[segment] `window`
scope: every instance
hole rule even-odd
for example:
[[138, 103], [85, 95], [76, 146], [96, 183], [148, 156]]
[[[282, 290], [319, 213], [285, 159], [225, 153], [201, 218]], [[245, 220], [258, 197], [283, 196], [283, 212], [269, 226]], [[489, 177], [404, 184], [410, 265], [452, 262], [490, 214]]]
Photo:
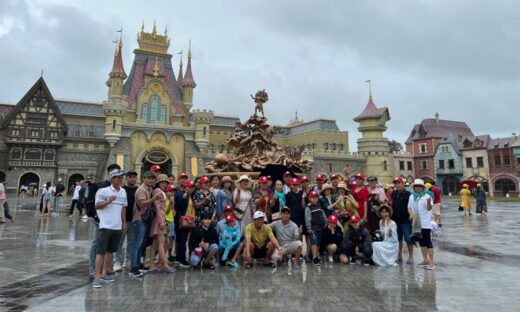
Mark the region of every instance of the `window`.
[[444, 170], [445, 168], [445, 161], [443, 160], [439, 160], [439, 169]]
[[441, 152], [447, 153], [448, 151], [449, 153], [449, 147], [447, 146], [442, 146], [441, 148]]
[[38, 150], [34, 149], [30, 149], [25, 152], [25, 160], [41, 160], [41, 152]]
[[159, 117], [159, 121], [165, 121], [166, 119], [166, 107], [165, 105], [161, 105], [160, 113]]
[[149, 123], [155, 123], [157, 120], [159, 108], [159, 97], [155, 95], [151, 97], [150, 102], [150, 112]]
[[477, 167], [482, 168], [484, 167], [484, 162], [483, 157], [477, 157]]
[[315, 149], [316, 147], [316, 145], [313, 141], [312, 145], [312, 149]]
[[143, 104], [142, 113], [142, 119], [147, 122], [148, 122], [148, 106], [147, 104]]
[[12, 129], [11, 132], [11, 136], [20, 136], [20, 130], [18, 129]]
[[207, 134], [207, 127], [203, 127], [203, 136], [206, 136]]
[[498, 155], [497, 155], [494, 157], [495, 163], [496, 166], [500, 166], [501, 164], [501, 157]]
[[31, 130], [30, 135], [31, 137], [36, 138], [40, 137], [40, 131], [38, 130]]
[[74, 134], [75, 137], [80, 137], [81, 135], [81, 133], [80, 129], [75, 129]]
[[427, 144], [426, 144], [422, 143], [424, 144], [419, 144], [419, 153], [427, 153]]
[[424, 170], [428, 169], [428, 162], [426, 160], [422, 160], [420, 163], [420, 169]]
[[329, 148], [329, 143], [325, 142], [327, 143], [324, 143], [325, 149], [326, 150], [330, 149]]
[[387, 160], [384, 160], [383, 163], [383, 167], [384, 171], [387, 171], [388, 169], [388, 165]]
[[504, 166], [505, 165], [511, 165], [511, 161], [510, 156], [507, 155], [503, 157]]
[[449, 159], [448, 162], [448, 167], [449, 169], [453, 169], [455, 168], [454, 159]]
[[116, 128], [116, 124], [117, 126], [116, 121], [117, 120], [113, 120], [112, 123], [112, 130], [115, 130]]
[[50, 131], [49, 133], [49, 137], [52, 138], [58, 138], [58, 132], [56, 131]]
[[407, 170], [412, 171], [413, 169], [412, 165], [412, 161], [408, 161], [407, 164]]
[[403, 161], [399, 161], [399, 169], [402, 171], [406, 170], [405, 169], [405, 162]]
[[466, 168], [473, 168], [472, 162], [472, 158], [468, 158], [464, 159], [466, 160]]
[[54, 151], [50, 150], [49, 150], [45, 152], [45, 160], [48, 161], [53, 161], [54, 159]]
[[14, 160], [20, 160], [21, 158], [21, 149], [17, 148], [11, 150], [11, 159]]
[[31, 113], [27, 113], [27, 120], [26, 118], [27, 123], [40, 124], [47, 124], [47, 114], [41, 113], [33, 113], [29, 112]]
[[344, 151], [344, 144], [342, 143], [338, 145], [340, 146], [339, 147], [340, 151]]
[[310, 150], [311, 148], [311, 144], [309, 144], [311, 143], [307, 144], [307, 149]]
[[335, 151], [336, 149], [336, 143], [332, 143], [332, 150]]

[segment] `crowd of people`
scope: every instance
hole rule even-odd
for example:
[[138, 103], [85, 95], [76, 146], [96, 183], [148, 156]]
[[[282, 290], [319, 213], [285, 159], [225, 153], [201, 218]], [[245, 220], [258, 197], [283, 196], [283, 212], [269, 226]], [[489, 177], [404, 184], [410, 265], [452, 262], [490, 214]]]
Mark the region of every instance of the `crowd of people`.
[[212, 269], [222, 266], [251, 268], [255, 265], [273, 267], [286, 264], [297, 270], [304, 261], [319, 266], [323, 261], [366, 265], [395, 266], [403, 260], [403, 248], [405, 243], [408, 251], [407, 265], [414, 265], [413, 248], [418, 242], [423, 258], [418, 266], [431, 270], [435, 270], [432, 240], [432, 225], [441, 226], [440, 221], [440, 191], [434, 184], [429, 191], [423, 180], [417, 179], [408, 188], [402, 178], [396, 176], [391, 187], [385, 188], [379, 184], [376, 176], [365, 177], [360, 173], [353, 175], [317, 174], [313, 181], [307, 176], [298, 176], [286, 171], [278, 181], [270, 176], [261, 176], [255, 181], [245, 174], [235, 180], [228, 176], [198, 177], [191, 181], [185, 172], [176, 176], [163, 174], [159, 165], [153, 165], [150, 171], [144, 172], [140, 186], [137, 186], [137, 172], [123, 172], [116, 163], [107, 167], [108, 180], [98, 183], [85, 182], [85, 209], [95, 226], [90, 254], [89, 269], [94, 288], [114, 281], [114, 273], [128, 268], [130, 277], [137, 278], [148, 272], [172, 273], [177, 269], [196, 267]]

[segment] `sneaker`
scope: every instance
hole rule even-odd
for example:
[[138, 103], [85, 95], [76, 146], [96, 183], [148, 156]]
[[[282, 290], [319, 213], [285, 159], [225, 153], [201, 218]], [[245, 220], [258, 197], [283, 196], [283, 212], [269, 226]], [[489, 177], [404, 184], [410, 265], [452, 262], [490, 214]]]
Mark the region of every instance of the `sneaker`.
[[69, 218], [73, 218], [74, 215], [73, 214], [69, 214], [68, 216]]
[[363, 265], [366, 266], [370, 266], [371, 265], [371, 261], [369, 259], [365, 259], [363, 262]]
[[130, 263], [128, 261], [124, 261], [123, 266], [122, 264], [122, 268], [130, 268]]
[[169, 256], [167, 260], [169, 261], [167, 262], [174, 263], [175, 261], [175, 257], [171, 256]]
[[227, 261], [226, 264], [227, 265], [231, 267], [236, 269], [237, 267], [238, 269], [238, 264], [234, 261]]
[[180, 261], [179, 266], [182, 269], [186, 269], [191, 268], [191, 265], [185, 261]]
[[408, 264], [406, 265], [413, 265], [414, 264], [414, 260], [412, 259], [408, 259], [406, 263]]
[[102, 276], [101, 279], [101, 281], [108, 283], [113, 283], [115, 280], [113, 276], [114, 275], [111, 275], [107, 274], [106, 276]]
[[328, 256], [328, 261], [329, 263], [333, 263], [334, 261], [333, 257], [332, 256]]
[[137, 278], [143, 276], [144, 274], [138, 270], [133, 271], [129, 272], [129, 276], [133, 278]]
[[113, 266], [113, 268], [115, 272], [119, 272], [122, 271], [122, 267], [120, 262], [115, 262]]
[[88, 216], [84, 214], [83, 216], [82, 214], [82, 219], [88, 219]]
[[316, 266], [320, 266], [321, 259], [318, 257], [314, 257], [312, 260], [313, 264]]
[[93, 288], [101, 288], [103, 287], [101, 281], [102, 280], [94, 280], [93, 283]]
[[141, 265], [138, 270], [139, 270], [139, 272], [143, 273], [147, 273], [149, 270], [149, 268], [144, 266], [145, 265]]

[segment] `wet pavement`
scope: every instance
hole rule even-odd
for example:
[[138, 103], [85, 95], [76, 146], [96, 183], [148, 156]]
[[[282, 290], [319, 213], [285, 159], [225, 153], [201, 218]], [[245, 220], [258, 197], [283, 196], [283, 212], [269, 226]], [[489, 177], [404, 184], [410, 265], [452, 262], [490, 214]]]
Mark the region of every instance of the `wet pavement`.
[[[16, 220], [0, 227], [0, 311], [134, 311], [146, 309], [152, 311], [191, 311], [195, 310], [230, 311], [382, 311], [518, 311], [517, 293], [520, 288], [520, 238], [517, 233], [520, 223], [520, 205], [516, 203], [490, 203], [489, 208], [490, 214], [486, 219], [479, 216], [463, 217], [456, 209], [457, 203], [447, 203], [448, 208], [443, 209], [444, 234], [434, 240], [437, 271], [430, 271], [405, 264], [394, 268], [366, 267], [358, 265], [340, 265], [336, 263], [319, 267], [304, 265], [301, 269], [291, 270], [285, 266], [274, 269], [256, 267], [250, 270], [221, 268], [215, 271], [180, 270], [172, 274], [149, 274], [140, 279], [130, 279], [126, 272], [116, 274], [116, 282], [95, 290], [88, 282], [87, 254], [90, 244], [92, 225], [76, 217], [69, 219], [65, 211], [69, 201], [64, 200], [61, 215], [46, 219], [35, 218], [33, 199], [16, 200], [10, 197], [11, 212]], [[420, 259], [420, 252], [416, 249], [415, 258]]]

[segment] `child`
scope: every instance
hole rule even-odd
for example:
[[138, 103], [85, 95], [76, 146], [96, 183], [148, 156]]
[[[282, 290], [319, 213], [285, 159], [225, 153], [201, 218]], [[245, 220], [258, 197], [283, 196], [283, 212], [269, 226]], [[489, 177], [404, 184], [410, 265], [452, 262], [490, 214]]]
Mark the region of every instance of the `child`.
[[220, 245], [221, 260], [225, 262], [228, 265], [234, 268], [238, 266], [236, 262], [228, 259], [230, 253], [232, 253], [232, 257], [235, 254], [240, 243], [241, 233], [239, 228], [236, 223], [235, 216], [231, 214], [225, 217], [226, 224], [227, 224], [221, 236]]
[[313, 257], [312, 261], [314, 265], [319, 266], [321, 261], [318, 255], [319, 251], [319, 245], [321, 242], [322, 232], [327, 220], [326, 215], [318, 201], [319, 201], [319, 195], [316, 191], [309, 192], [309, 198], [310, 202], [305, 210], [305, 224], [307, 228], [308, 233], [311, 237], [311, 252]]
[[165, 218], [167, 226], [167, 234], [165, 244], [165, 251], [167, 249], [168, 261], [173, 262], [175, 259], [171, 251], [175, 250], [173, 247], [175, 239], [175, 225], [174, 220], [175, 216], [174, 201], [174, 194], [175, 190], [173, 184], [170, 184], [165, 187], [166, 198], [165, 209]]

